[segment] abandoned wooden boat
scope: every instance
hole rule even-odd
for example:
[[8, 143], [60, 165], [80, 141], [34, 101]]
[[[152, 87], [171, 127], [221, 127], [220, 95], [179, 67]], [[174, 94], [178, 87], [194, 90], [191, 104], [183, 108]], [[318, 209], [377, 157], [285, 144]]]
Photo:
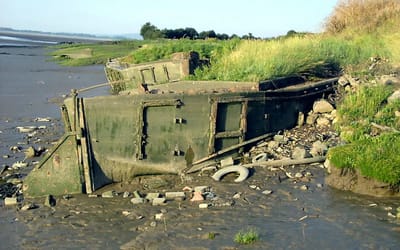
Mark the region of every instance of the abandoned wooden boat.
[[89, 193], [109, 183], [127, 181], [138, 175], [173, 173], [178, 174], [186, 168], [205, 160], [211, 160], [241, 151], [245, 147], [264, 138], [266, 134], [294, 127], [297, 123], [299, 112], [306, 114], [311, 108], [314, 101], [332, 90], [337, 81], [337, 77], [317, 82], [306, 82], [300, 77], [290, 77], [260, 82], [209, 82], [187, 81], [175, 82], [159, 85], [147, 85], [147, 89], [142, 93], [131, 92], [121, 95], [82, 98], [76, 92], [66, 99], [62, 108], [62, 115], [65, 126], [65, 134], [25, 179], [23, 187], [25, 196], [59, 195], [84, 192]]

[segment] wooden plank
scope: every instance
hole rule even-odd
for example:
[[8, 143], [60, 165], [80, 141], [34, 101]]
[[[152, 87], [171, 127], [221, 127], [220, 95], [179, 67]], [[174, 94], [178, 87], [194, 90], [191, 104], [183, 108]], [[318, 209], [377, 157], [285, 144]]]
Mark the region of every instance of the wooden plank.
[[209, 138], [208, 153], [211, 154], [215, 152], [215, 140], [216, 128], [217, 116], [218, 106], [218, 102], [215, 101], [211, 103], [210, 120], [210, 127]]
[[[257, 142], [264, 139], [272, 137], [275, 133], [269, 133], [262, 135], [249, 140], [229, 147], [219, 151], [215, 153], [203, 158], [196, 161], [192, 164], [193, 166], [201, 163], [214, 158], [218, 156], [228, 152], [244, 146], [249, 144]], [[187, 171], [185, 172], [189, 173], [193, 172], [198, 171], [197, 166], [193, 167]]]

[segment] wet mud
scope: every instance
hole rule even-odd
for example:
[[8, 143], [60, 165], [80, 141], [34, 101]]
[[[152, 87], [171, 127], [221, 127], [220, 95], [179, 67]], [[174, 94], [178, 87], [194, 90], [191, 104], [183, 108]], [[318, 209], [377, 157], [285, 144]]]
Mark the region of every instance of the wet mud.
[[[0, 204], [1, 248], [14, 249], [341, 249], [357, 248], [368, 249], [396, 249], [400, 244], [400, 221], [392, 216], [400, 205], [399, 199], [369, 197], [334, 189], [325, 185], [326, 169], [320, 164], [312, 164], [281, 169], [257, 167], [251, 170], [250, 178], [240, 183], [234, 183], [235, 175], [228, 175], [219, 182], [214, 181], [207, 172], [190, 174], [183, 177], [174, 175], [137, 177], [128, 183], [118, 183], [99, 189], [92, 198], [85, 194], [55, 197], [56, 206], [45, 206], [45, 198], [25, 199], [20, 206]], [[50, 148], [63, 132], [58, 106], [50, 101], [61, 97], [72, 88], [81, 88], [106, 80], [102, 67], [63, 68], [47, 61], [44, 48], [29, 49], [25, 48], [9, 49], [0, 53], [1, 112], [0, 121], [1, 156], [1, 165], [11, 165], [16, 161], [24, 159], [24, 150], [30, 146]], [[133, 204], [131, 200], [136, 190], [144, 197], [148, 193], [158, 192], [163, 197], [167, 191], [181, 191], [186, 187], [194, 188], [199, 186], [208, 186], [204, 201], [190, 202], [193, 192], [185, 191], [185, 199], [168, 199], [161, 205], [153, 206], [151, 202]], [[253, 244], [243, 246], [233, 241], [237, 232], [255, 228], [260, 238]], [[47, 126], [31, 137], [17, 131], [16, 126]], [[41, 158], [37, 157], [30, 160], [29, 166], [19, 171], [23, 175], [29, 172], [34, 162]], [[300, 178], [288, 178], [285, 172], [302, 173]], [[50, 121], [34, 121], [38, 117], [51, 117]], [[21, 146], [20, 152], [10, 151], [10, 146]], [[111, 199], [101, 196], [113, 190]], [[208, 204], [206, 208], [198, 208], [203, 203]]]

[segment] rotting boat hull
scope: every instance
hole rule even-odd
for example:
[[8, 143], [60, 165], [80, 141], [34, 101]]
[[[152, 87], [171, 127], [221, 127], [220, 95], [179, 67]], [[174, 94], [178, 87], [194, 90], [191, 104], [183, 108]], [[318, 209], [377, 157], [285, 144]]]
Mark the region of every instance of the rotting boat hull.
[[[81, 98], [76, 95], [66, 100], [62, 110], [66, 131], [64, 136], [53, 149], [27, 177], [24, 182], [24, 192], [26, 196], [58, 195], [84, 192], [89, 193], [109, 183], [127, 181], [138, 175], [173, 173], [177, 174], [198, 161], [223, 150], [269, 133], [293, 127], [297, 124], [299, 112], [306, 113], [310, 110], [313, 102], [324, 94], [331, 91], [338, 78], [334, 78], [316, 83], [291, 85], [285, 83], [267, 81], [259, 83], [215, 82], [186, 82], [167, 84], [156, 86], [150, 91], [159, 94], [149, 94], [106, 96], [87, 98]], [[242, 152], [243, 146], [225, 153], [224, 155]]]

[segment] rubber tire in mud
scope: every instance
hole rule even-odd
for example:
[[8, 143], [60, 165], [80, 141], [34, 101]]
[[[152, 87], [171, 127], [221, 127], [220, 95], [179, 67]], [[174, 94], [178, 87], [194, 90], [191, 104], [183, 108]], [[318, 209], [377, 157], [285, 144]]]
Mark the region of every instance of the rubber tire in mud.
[[220, 181], [222, 177], [226, 175], [227, 174], [236, 172], [240, 175], [233, 181], [236, 182], [241, 182], [247, 179], [247, 178], [249, 174], [249, 169], [245, 167], [239, 166], [235, 165], [237, 166], [231, 166], [223, 168], [217, 171], [212, 177], [215, 181]]

